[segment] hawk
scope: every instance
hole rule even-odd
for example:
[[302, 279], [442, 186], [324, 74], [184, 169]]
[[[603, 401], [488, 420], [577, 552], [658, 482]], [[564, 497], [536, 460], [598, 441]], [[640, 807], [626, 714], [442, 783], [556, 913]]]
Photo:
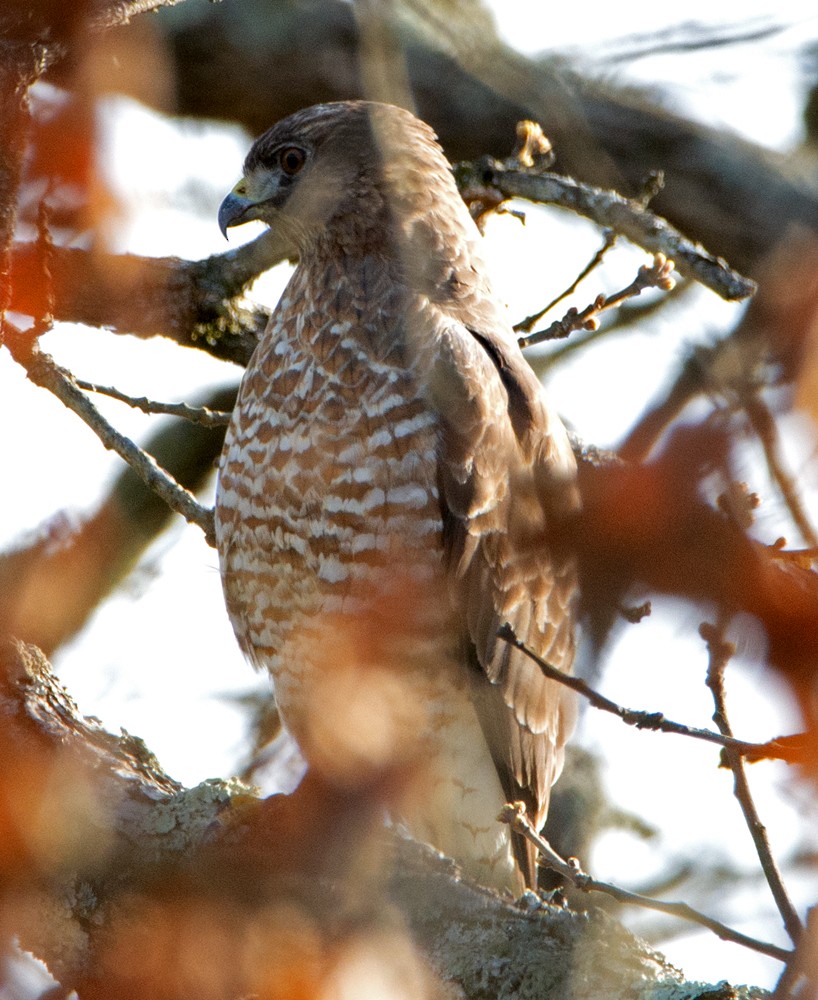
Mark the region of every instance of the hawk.
[[578, 506], [575, 461], [566, 432], [522, 354], [481, 255], [481, 239], [432, 130], [405, 109], [372, 102], [339, 102], [310, 107], [282, 120], [256, 140], [245, 159], [243, 175], [218, 211], [221, 229], [260, 219], [299, 261], [245, 372], [221, 458], [216, 499], [216, 533], [226, 605], [239, 643], [252, 662], [272, 674], [279, 713], [311, 766], [343, 787], [389, 774], [395, 787], [390, 809], [412, 833], [457, 860], [477, 881], [512, 893], [537, 884], [534, 852], [496, 818], [504, 801], [523, 800], [537, 829], [545, 822], [550, 789], [560, 770], [574, 709], [564, 688], [544, 678], [535, 663], [496, 636], [504, 622], [546, 661], [568, 672], [574, 657], [575, 566], [548, 546], [548, 526]]

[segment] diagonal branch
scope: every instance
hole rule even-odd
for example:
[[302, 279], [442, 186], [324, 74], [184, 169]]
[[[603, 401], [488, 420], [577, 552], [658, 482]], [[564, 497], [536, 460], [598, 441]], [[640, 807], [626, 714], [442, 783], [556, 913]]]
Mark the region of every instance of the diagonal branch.
[[786, 963], [792, 953], [773, 944], [748, 936], [697, 910], [682, 902], [673, 902], [661, 900], [624, 889], [614, 884], [598, 880], [584, 872], [575, 858], [567, 861], [560, 856], [543, 837], [536, 832], [527, 817], [523, 803], [516, 802], [505, 806], [499, 818], [537, 847], [546, 866], [556, 871], [577, 889], [587, 892], [601, 892], [625, 904], [634, 905], [675, 916], [708, 928], [721, 939], [733, 942]]
[[524, 170], [487, 157], [472, 163], [462, 163], [455, 169], [460, 191], [470, 188], [494, 188], [502, 198], [521, 198], [534, 202], [562, 205], [588, 218], [604, 228], [612, 230], [651, 253], [660, 253], [674, 261], [678, 272], [701, 283], [728, 301], [742, 300], [752, 295], [756, 288], [756, 283], [734, 271], [722, 260], [687, 238], [666, 221], [634, 200], [630, 200], [612, 191], [596, 188], [556, 174]]
[[106, 448], [116, 451], [143, 481], [167, 503], [170, 508], [201, 528], [209, 545], [215, 547], [213, 512], [199, 504], [191, 494], [157, 464], [155, 460], [109, 424], [83, 392], [78, 387], [69, 373], [59, 367], [50, 356], [41, 351], [37, 344], [6, 322], [6, 343], [13, 357], [25, 370], [29, 379], [35, 384], [50, 391], [83, 420], [98, 436]]
[[504, 624], [497, 632], [498, 637], [518, 649], [536, 663], [545, 676], [571, 689], [586, 699], [594, 708], [614, 714], [627, 724], [640, 729], [682, 735], [728, 748], [740, 756], [754, 756], [758, 759], [779, 759], [794, 763], [789, 748], [785, 745], [778, 746], [775, 741], [759, 744], [737, 739], [730, 734], [718, 733], [710, 730], [691, 727], [666, 718], [661, 712], [649, 712], [624, 708], [598, 692], [580, 678], [566, 674], [546, 662], [517, 637], [510, 625]]
[[610, 296], [600, 294], [584, 309], [578, 310], [574, 307], [570, 308], [562, 319], [555, 321], [547, 328], [518, 338], [519, 347], [524, 348], [546, 341], [567, 338], [573, 331], [581, 330], [592, 332], [600, 328], [597, 317], [604, 311], [618, 307], [628, 299], [638, 296], [647, 288], [655, 288], [669, 293], [676, 285], [671, 273], [674, 267], [674, 262], [666, 259], [663, 254], [656, 254], [651, 266], [644, 265], [639, 268], [636, 278], [625, 287]]

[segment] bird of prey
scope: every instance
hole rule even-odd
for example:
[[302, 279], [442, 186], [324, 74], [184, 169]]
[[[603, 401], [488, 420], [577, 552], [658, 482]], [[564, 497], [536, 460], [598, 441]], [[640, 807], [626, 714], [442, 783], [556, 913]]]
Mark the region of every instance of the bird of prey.
[[496, 818], [504, 801], [522, 799], [536, 828], [544, 824], [551, 786], [561, 770], [573, 709], [564, 688], [544, 678], [535, 663], [496, 636], [504, 622], [546, 661], [567, 672], [573, 663], [576, 574], [572, 559], [549, 548], [549, 524], [577, 507], [576, 468], [568, 437], [521, 352], [481, 255], [481, 237], [456, 187], [451, 169], [430, 127], [399, 107], [363, 101], [320, 104], [284, 118], [256, 140], [245, 159], [243, 175], [218, 211], [221, 229], [261, 219], [299, 260], [245, 373], [222, 454], [216, 500], [216, 531], [226, 605], [239, 643], [254, 664], [271, 672], [279, 711], [312, 768], [342, 787], [388, 775], [395, 786], [390, 809], [412, 834], [448, 854], [481, 883], [512, 893], [536, 884], [535, 852]]

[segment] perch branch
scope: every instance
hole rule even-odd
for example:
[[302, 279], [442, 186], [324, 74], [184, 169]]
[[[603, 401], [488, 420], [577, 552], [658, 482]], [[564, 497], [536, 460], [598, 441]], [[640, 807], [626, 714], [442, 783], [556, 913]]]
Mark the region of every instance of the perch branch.
[[[26, 844], [44, 845], [38, 851], [14, 854], [15, 837], [0, 850], [0, 906], [4, 932], [45, 961], [65, 989], [104, 1000], [156, 996], [172, 999], [204, 995], [223, 997], [270, 995], [270, 984], [294, 983], [298, 996], [338, 995], [337, 979], [327, 986], [326, 969], [356, 970], [361, 968], [361, 944], [372, 940], [388, 978], [373, 981], [410, 983], [401, 995], [450, 996], [453, 981], [462, 1000], [503, 995], [511, 975], [521, 994], [556, 1000], [570, 991], [575, 1000], [592, 1000], [601, 996], [656, 997], [664, 982], [675, 997], [684, 991], [677, 972], [605, 913], [575, 914], [555, 906], [523, 908], [459, 877], [453, 864], [422, 845], [382, 832], [381, 808], [363, 846], [367, 862], [351, 867], [348, 852], [361, 848], [361, 800], [306, 779], [293, 794], [257, 801], [252, 790], [235, 781], [210, 781], [185, 790], [165, 774], [139, 738], [107, 734], [97, 721], [83, 718], [36, 648], [0, 643], [0, 737], [4, 766], [0, 770], [0, 813], [8, 829], [27, 831]], [[37, 808], [2, 811], [19, 796], [21, 774], [27, 797]], [[396, 951], [384, 937], [384, 928], [397, 927], [403, 945]], [[702, 984], [689, 984], [689, 998], [711, 995]], [[578, 981], [575, 957], [582, 952], [589, 967]], [[444, 979], [420, 978], [411, 971], [421, 967]], [[506, 961], [486, 964], [486, 953], [506, 955]], [[42, 815], [60, 817], [44, 831]], [[752, 990], [735, 990], [735, 997], [753, 997]]]

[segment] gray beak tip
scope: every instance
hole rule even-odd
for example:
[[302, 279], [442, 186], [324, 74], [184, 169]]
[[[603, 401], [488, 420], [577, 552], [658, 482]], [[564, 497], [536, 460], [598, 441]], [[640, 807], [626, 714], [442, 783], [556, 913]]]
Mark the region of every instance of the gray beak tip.
[[223, 237], [228, 238], [227, 231], [229, 227], [239, 224], [244, 221], [243, 217], [252, 206], [248, 200], [230, 192], [221, 203], [218, 214], [218, 224]]

